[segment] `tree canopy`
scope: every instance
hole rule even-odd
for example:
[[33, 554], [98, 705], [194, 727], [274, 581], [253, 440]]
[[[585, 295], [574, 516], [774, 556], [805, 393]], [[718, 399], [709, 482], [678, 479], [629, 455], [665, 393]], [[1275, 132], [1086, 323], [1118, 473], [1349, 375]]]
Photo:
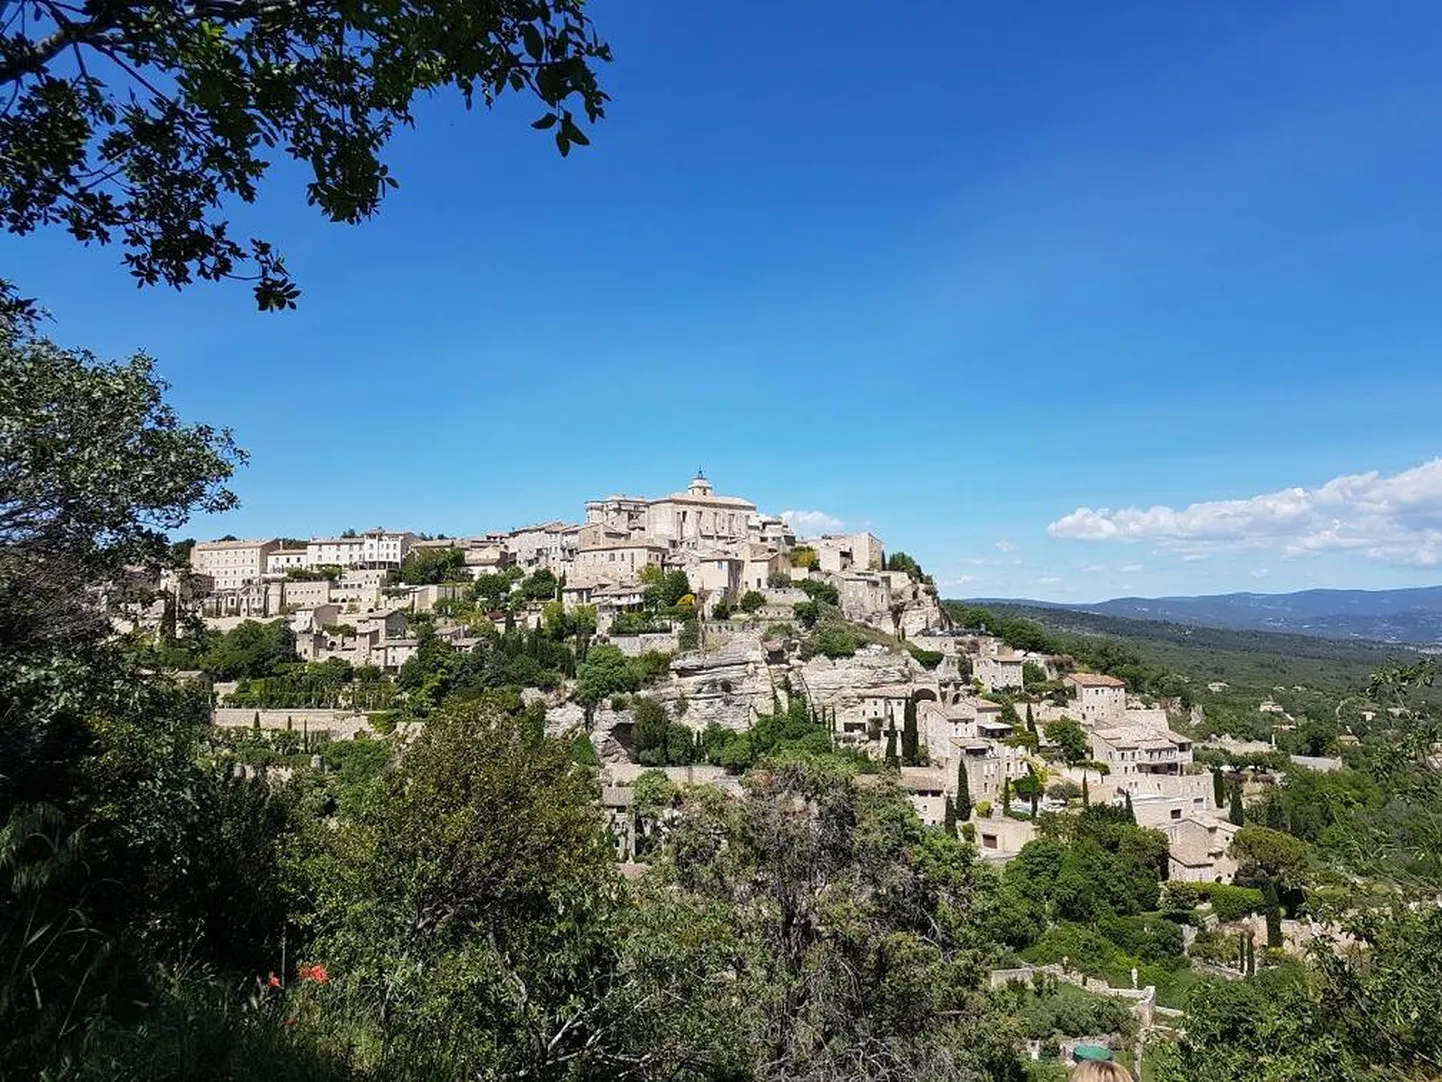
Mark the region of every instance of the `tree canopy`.
[[158, 567], [173, 562], [167, 531], [183, 525], [194, 512], [221, 513], [237, 503], [226, 483], [245, 457], [228, 430], [183, 422], [164, 398], [167, 385], [155, 375], [153, 359], [140, 353], [123, 362], [101, 360], [86, 351], [67, 350], [37, 335], [30, 321], [0, 312], [0, 528], [0, 651], [100, 634], [103, 630], [87, 592], [94, 586], [116, 586], [126, 566]]
[[226, 218], [227, 201], [254, 203], [275, 156], [288, 156], [308, 172], [305, 199], [331, 221], [355, 224], [372, 215], [397, 181], [381, 156], [395, 130], [415, 124], [415, 99], [451, 88], [467, 106], [490, 105], [507, 92], [529, 92], [544, 110], [532, 126], [551, 133], [561, 154], [589, 142], [578, 121], [598, 121], [607, 101], [593, 70], [612, 56], [578, 0], [300, 2], [296, 0], [96, 0], [2, 0], [0, 50], [0, 219], [13, 234], [58, 224], [83, 243], [120, 243], [127, 268], [140, 284], [181, 287], [195, 280], [250, 279], [260, 309], [293, 308], [299, 291], [271, 240], [237, 237]]

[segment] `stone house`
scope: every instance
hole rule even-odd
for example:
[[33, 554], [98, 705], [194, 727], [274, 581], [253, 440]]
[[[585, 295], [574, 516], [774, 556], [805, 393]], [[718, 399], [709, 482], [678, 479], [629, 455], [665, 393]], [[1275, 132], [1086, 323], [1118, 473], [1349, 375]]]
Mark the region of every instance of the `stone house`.
[[614, 584], [635, 582], [643, 569], [649, 565], [661, 569], [668, 553], [668, 547], [650, 541], [625, 541], [576, 550], [567, 577], [567, 584], [598, 584], [604, 582]]
[[1211, 817], [1188, 815], [1179, 820], [1162, 823], [1159, 828], [1167, 835], [1169, 842], [1169, 879], [1186, 882], [1231, 882], [1237, 870], [1237, 862], [1228, 855], [1230, 844], [1238, 828], [1229, 822]]
[[1125, 683], [1121, 680], [1107, 675], [1088, 673], [1071, 673], [1064, 678], [1064, 683], [1074, 690], [1076, 714], [1083, 725], [1099, 725], [1121, 723], [1125, 720], [1126, 702]]
[[1130, 725], [1096, 727], [1089, 734], [1093, 759], [1109, 766], [1111, 781], [1124, 786], [1130, 778], [1142, 775], [1183, 775], [1185, 765], [1193, 761], [1192, 741], [1187, 737], [1169, 730]]
[[265, 571], [266, 575], [284, 575], [288, 570], [306, 568], [307, 549], [301, 546], [300, 548], [278, 548], [269, 553], [266, 559]]
[[827, 573], [838, 574], [851, 569], [862, 571], [881, 571], [884, 557], [882, 542], [869, 532], [843, 535], [826, 535], [806, 542], [817, 552], [819, 570]]
[[1019, 689], [1023, 687], [1023, 677], [1024, 655], [1017, 653], [1007, 653], [987, 656], [980, 656], [973, 660], [972, 675], [988, 691]]
[[724, 550], [708, 548], [689, 553], [684, 568], [693, 591], [699, 594], [705, 592], [708, 611], [716, 602], [724, 599], [729, 603], [736, 601], [740, 596], [745, 564], [741, 557]]
[[947, 780], [945, 771], [935, 767], [904, 767], [900, 768], [899, 785], [925, 826], [937, 826], [945, 823], [945, 811], [947, 796]]
[[[966, 771], [969, 791], [973, 803], [986, 801], [999, 808], [1005, 784], [1027, 774], [1029, 760], [1025, 749], [1013, 747], [993, 740], [977, 739], [956, 741], [953, 754]], [[953, 769], [949, 783], [954, 794], [955, 783]]]

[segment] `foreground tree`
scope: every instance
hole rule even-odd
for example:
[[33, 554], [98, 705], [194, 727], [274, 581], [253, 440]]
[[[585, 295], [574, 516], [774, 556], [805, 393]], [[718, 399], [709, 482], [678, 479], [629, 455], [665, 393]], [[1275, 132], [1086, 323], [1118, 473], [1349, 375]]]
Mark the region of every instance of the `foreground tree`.
[[592, 67], [611, 58], [578, 0], [417, 0], [302, 3], [297, 0], [94, 0], [0, 0], [0, 99], [9, 103], [0, 114], [0, 220], [14, 233], [60, 224], [82, 243], [120, 241], [130, 273], [142, 284], [186, 285], [195, 279], [247, 278], [262, 309], [292, 308], [299, 292], [270, 241], [234, 238], [222, 210], [227, 198], [254, 203], [274, 153], [283, 153], [309, 169], [306, 199], [332, 221], [356, 223], [375, 213], [385, 192], [397, 185], [380, 155], [395, 129], [414, 124], [414, 99], [453, 87], [467, 106], [492, 103], [506, 91], [533, 93], [545, 110], [533, 126], [551, 132], [561, 153], [588, 142], [572, 111], [573, 102], [591, 123], [602, 117], [605, 100]]
[[703, 793], [688, 793], [657, 874], [681, 897], [721, 907], [740, 941], [753, 945], [734, 977], [757, 995], [749, 1042], [757, 1055], [755, 1078], [878, 1081], [1020, 1079], [1014, 1020], [998, 1016], [982, 989], [987, 961], [978, 921], [995, 881], [970, 846], [948, 833], [925, 829], [894, 784], [858, 786], [850, 768], [827, 756], [784, 754], [762, 763], [747, 777], [747, 797], [740, 803]]
[[659, 892], [633, 903], [622, 888], [589, 773], [573, 765], [569, 742], [547, 739], [521, 720], [485, 707], [467, 707], [432, 718], [387, 778], [384, 791], [352, 821], [315, 831], [316, 856], [300, 852], [296, 866], [314, 935], [310, 950], [335, 977], [329, 1022], [347, 1033], [354, 1062], [382, 1077], [657, 1078], [724, 1076], [734, 1057], [745, 1053], [728, 1021], [747, 1015], [746, 990], [726, 968], [738, 947], [720, 917]]
[[88, 352], [64, 349], [37, 335], [30, 322], [0, 313], [0, 653], [84, 642], [106, 632], [92, 590], [118, 583], [128, 565], [159, 567], [171, 556], [166, 532], [183, 525], [194, 512], [221, 513], [237, 503], [226, 483], [244, 456], [227, 430], [183, 423], [164, 399], [166, 384], [155, 375], [152, 359], [140, 354], [125, 362], [101, 361]]

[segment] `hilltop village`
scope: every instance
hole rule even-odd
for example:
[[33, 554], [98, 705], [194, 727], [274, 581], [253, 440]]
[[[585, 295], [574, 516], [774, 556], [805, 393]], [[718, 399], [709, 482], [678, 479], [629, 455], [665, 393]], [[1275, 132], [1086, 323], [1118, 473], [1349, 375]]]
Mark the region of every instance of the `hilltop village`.
[[[762, 514], [750, 500], [722, 495], [700, 472], [683, 491], [657, 498], [616, 495], [586, 503], [582, 523], [550, 522], [462, 539], [378, 529], [310, 540], [226, 538], [192, 545], [189, 574], [169, 575], [158, 598], [130, 611], [134, 624], [198, 619], [210, 633], [241, 634], [259, 624], [283, 628], [308, 672], [328, 663], [369, 677], [346, 688], [277, 678], [217, 680], [213, 687], [215, 724], [351, 738], [408, 718], [395, 708], [430, 656], [465, 657], [496, 640], [575, 636], [581, 670], [549, 672], [542, 658], [523, 695], [544, 715], [547, 732], [587, 740], [602, 773], [602, 791], [622, 860], [636, 856], [633, 783], [647, 770], [661, 769], [676, 783], [708, 783], [733, 792], [754, 753], [751, 732], [768, 718], [801, 718], [827, 732], [832, 746], [868, 762], [891, 763], [923, 824], [955, 824], [990, 860], [1005, 861], [1035, 836], [1034, 815], [1081, 802], [1128, 804], [1138, 825], [1160, 828], [1170, 840], [1170, 878], [1206, 882], [1229, 879], [1235, 868], [1226, 851], [1233, 832], [1211, 775], [1193, 761], [1191, 740], [1171, 729], [1164, 703], [1136, 699], [1115, 677], [1079, 671], [1070, 657], [1019, 652], [980, 630], [955, 627], [921, 567], [868, 532], [798, 538], [783, 517]], [[628, 667], [608, 680], [603, 660], [620, 656]]]

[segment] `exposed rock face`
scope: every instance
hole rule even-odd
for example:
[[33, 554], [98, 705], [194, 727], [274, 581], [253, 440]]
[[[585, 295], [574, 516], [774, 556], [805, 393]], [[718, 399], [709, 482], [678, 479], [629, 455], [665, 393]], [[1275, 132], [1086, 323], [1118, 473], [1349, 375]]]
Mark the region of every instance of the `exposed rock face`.
[[815, 704], [859, 702], [861, 692], [869, 688], [908, 683], [914, 679], [930, 676], [912, 656], [884, 651], [865, 650], [850, 658], [831, 659], [819, 656], [795, 666], [802, 685]]
[[584, 709], [578, 704], [569, 702], [558, 705], [547, 703], [545, 729], [548, 736], [558, 736], [572, 730], [585, 729]]
[[698, 732], [713, 724], [737, 731], [747, 728], [756, 713], [768, 713], [772, 710], [773, 686], [765, 655], [758, 638], [736, 636], [723, 647], [705, 654], [693, 653], [679, 656], [671, 662], [671, 679], [652, 692], [667, 708], [669, 714]]
[[901, 614], [900, 626], [909, 639], [923, 632], [946, 626], [946, 619], [935, 595], [922, 590], [914, 600], [908, 602]]

